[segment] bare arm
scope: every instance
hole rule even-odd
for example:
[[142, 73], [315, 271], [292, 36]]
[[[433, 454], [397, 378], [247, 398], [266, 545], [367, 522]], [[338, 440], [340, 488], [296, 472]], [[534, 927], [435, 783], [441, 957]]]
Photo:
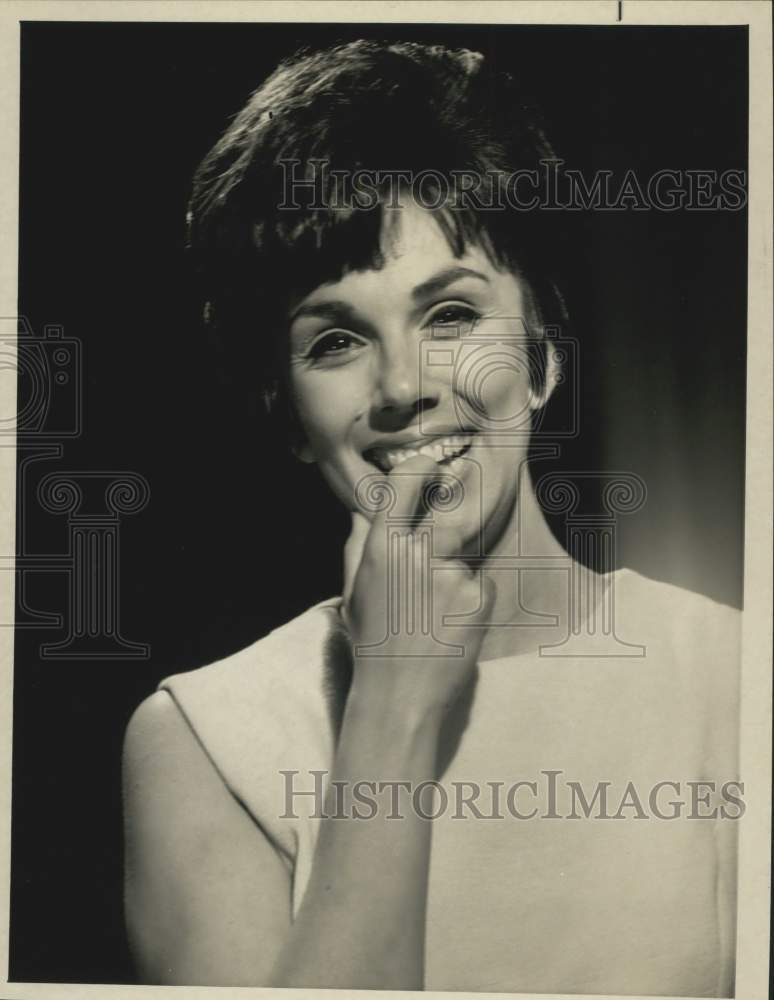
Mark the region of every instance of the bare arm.
[[[401, 802], [400, 818], [390, 819], [389, 793], [379, 797], [376, 816], [366, 819], [323, 819], [308, 886], [294, 926], [273, 970], [272, 986], [392, 989], [423, 989], [424, 976], [424, 935], [431, 824], [412, 812], [409, 802]], [[332, 776], [350, 788], [356, 781], [386, 778], [410, 782], [413, 786], [435, 776], [439, 719], [412, 717], [411, 711], [387, 712], [369, 697], [353, 689], [348, 702]]]
[[271, 967], [290, 925], [290, 875], [274, 848], [228, 791], [169, 695], [161, 690], [139, 707], [127, 729], [124, 751], [125, 876], [125, 912], [130, 943], [141, 982], [184, 985], [258, 985], [267, 983]]
[[[322, 820], [308, 885], [295, 921], [290, 912], [290, 872], [264, 835], [231, 796], [169, 697], [162, 692], [142, 705], [128, 728], [125, 752], [125, 797], [127, 840], [127, 923], [144, 980], [165, 983], [347, 988], [422, 989], [424, 984], [424, 936], [431, 824], [404, 807], [401, 819], [391, 819], [383, 797], [373, 819]], [[343, 718], [331, 777], [350, 788], [357, 781], [402, 780], [416, 784], [435, 777], [438, 736], [444, 716], [474, 667], [482, 632], [472, 632], [469, 656], [448, 661], [426, 656], [421, 636], [399, 637], [388, 658], [355, 658], [353, 680]], [[370, 533], [350, 608], [350, 626], [355, 637], [367, 642], [381, 633], [385, 605], [382, 538], [378, 525]], [[479, 588], [464, 569], [444, 573], [440, 596], [450, 608], [461, 589]], [[403, 500], [409, 508], [416, 497]], [[457, 629], [454, 639], [466, 639]]]

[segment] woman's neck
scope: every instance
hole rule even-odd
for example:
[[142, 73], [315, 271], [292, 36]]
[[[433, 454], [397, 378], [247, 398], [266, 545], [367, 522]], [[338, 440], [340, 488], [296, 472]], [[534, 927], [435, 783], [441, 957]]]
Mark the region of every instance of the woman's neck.
[[489, 618], [491, 623], [482, 646], [481, 659], [485, 660], [538, 651], [539, 646], [559, 642], [567, 630], [572, 579], [584, 578], [593, 571], [575, 564], [551, 531], [535, 495], [528, 464], [522, 466], [518, 495], [504, 527], [485, 547], [484, 557], [470, 561], [494, 582], [496, 595]]

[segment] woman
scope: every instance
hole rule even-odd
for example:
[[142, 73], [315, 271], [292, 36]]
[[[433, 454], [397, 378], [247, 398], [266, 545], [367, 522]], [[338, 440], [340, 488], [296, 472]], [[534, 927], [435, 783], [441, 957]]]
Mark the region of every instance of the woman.
[[728, 996], [733, 983], [734, 792], [738, 615], [729, 608], [626, 571], [597, 574], [566, 555], [547, 526], [526, 459], [530, 441], [562, 370], [551, 327], [566, 324], [565, 309], [551, 272], [552, 223], [501, 198], [505, 186], [553, 155], [535, 116], [477, 54], [411, 45], [358, 42], [284, 63], [251, 99], [198, 170], [191, 205], [191, 240], [206, 288], [208, 320], [247, 352], [241, 362], [262, 375], [267, 406], [300, 461], [313, 463], [351, 515], [343, 598], [325, 602], [227, 660], [169, 679], [136, 711], [125, 738], [126, 920], [142, 978], [150, 983]]

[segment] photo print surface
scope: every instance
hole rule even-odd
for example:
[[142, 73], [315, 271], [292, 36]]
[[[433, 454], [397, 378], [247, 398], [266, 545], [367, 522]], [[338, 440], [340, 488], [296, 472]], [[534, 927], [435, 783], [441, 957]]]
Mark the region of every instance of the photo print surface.
[[693, 996], [734, 996], [737, 830], [746, 808], [738, 759], [744, 511], [747, 253], [748, 37], [746, 27], [24, 22], [21, 26], [19, 318], [4, 321], [18, 338], [17, 527], [10, 976], [11, 981]]

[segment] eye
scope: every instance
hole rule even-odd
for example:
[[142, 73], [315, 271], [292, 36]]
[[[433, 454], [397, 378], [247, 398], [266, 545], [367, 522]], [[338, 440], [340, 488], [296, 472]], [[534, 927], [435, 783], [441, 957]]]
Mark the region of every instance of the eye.
[[343, 360], [353, 352], [364, 346], [361, 339], [344, 330], [333, 330], [325, 333], [312, 344], [307, 353], [307, 357], [314, 361]]
[[443, 305], [430, 315], [426, 325], [436, 329], [448, 329], [455, 334], [461, 336], [467, 334], [473, 329], [480, 318], [480, 314], [470, 306], [460, 303], [450, 303]]

